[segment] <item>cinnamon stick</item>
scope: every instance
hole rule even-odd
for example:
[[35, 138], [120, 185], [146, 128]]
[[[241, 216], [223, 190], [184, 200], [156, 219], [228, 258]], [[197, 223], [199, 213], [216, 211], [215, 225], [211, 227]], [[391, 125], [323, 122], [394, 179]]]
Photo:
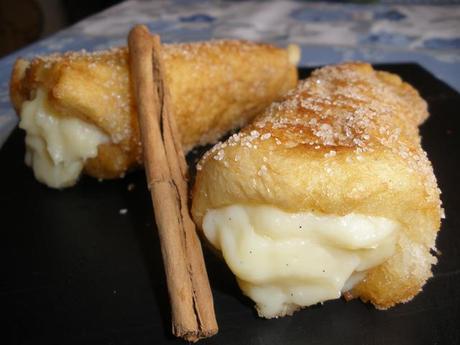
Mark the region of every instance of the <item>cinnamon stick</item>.
[[189, 214], [187, 182], [187, 167], [170, 102], [169, 92], [165, 80], [159, 36], [150, 34], [147, 27], [138, 25], [131, 30], [128, 37], [130, 67], [136, 101], [143, 148], [145, 169], [154, 209], [161, 247], [170, 299], [172, 316], [172, 331], [177, 336], [193, 342], [216, 334], [218, 329], [214, 311], [213, 301], [201, 247], [194, 224]]

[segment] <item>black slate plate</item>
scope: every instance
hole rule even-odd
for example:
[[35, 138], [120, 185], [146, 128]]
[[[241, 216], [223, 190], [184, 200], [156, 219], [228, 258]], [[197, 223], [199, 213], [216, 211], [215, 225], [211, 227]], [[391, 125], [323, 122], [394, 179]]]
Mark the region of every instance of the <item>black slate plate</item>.
[[[24, 146], [22, 133], [17, 129], [0, 151], [0, 229], [0, 307], [1, 323], [0, 343], [5, 344], [147, 344], [183, 343], [170, 335], [169, 307], [157, 234], [154, 225], [150, 199], [145, 184], [144, 173], [140, 170], [121, 180], [101, 182], [90, 178], [83, 178], [77, 187], [60, 191], [50, 189], [35, 181], [30, 170], [23, 165]], [[442, 255], [431, 279], [420, 294], [411, 302], [386, 311], [379, 311], [359, 301], [346, 302], [342, 300], [332, 301], [300, 311], [293, 316], [275, 320], [265, 320], [257, 318], [249, 300], [242, 296], [230, 272], [213, 254], [206, 250], [206, 260], [213, 290], [220, 331], [218, 335], [200, 343], [208, 344], [460, 344], [460, 236], [456, 232], [460, 228], [459, 205], [459, 168], [460, 126], [459, 121], [460, 95], [416, 64], [384, 65], [380, 68], [398, 73], [418, 88], [430, 104], [431, 118], [422, 126], [423, 144], [433, 164], [441, 188], [447, 216], [437, 242]], [[188, 156], [190, 161], [197, 160], [203, 149]], [[302, 77], [308, 76], [309, 70], [301, 69]], [[134, 191], [127, 191], [127, 185], [135, 184]], [[125, 216], [118, 212], [123, 208], [129, 209]]]

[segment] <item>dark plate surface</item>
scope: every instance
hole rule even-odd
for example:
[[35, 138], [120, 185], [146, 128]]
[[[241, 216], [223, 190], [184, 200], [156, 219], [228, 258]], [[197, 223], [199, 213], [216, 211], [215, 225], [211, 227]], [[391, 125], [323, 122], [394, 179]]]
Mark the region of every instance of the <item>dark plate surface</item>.
[[[183, 343], [170, 335], [169, 307], [157, 233], [143, 171], [134, 172], [122, 180], [100, 182], [84, 177], [76, 187], [60, 191], [50, 189], [35, 181], [31, 171], [23, 165], [24, 146], [22, 133], [17, 129], [0, 151], [0, 229], [0, 307], [1, 323], [0, 344], [146, 344]], [[231, 273], [211, 252], [205, 251], [207, 265], [213, 290], [220, 333], [202, 344], [460, 344], [460, 261], [459, 168], [460, 126], [459, 121], [460, 95], [415, 64], [397, 65], [383, 65], [378, 67], [397, 73], [418, 88], [430, 105], [431, 117], [422, 127], [423, 145], [433, 164], [440, 186], [447, 217], [443, 222], [437, 245], [442, 254], [430, 280], [422, 292], [411, 302], [382, 312], [358, 301], [335, 300], [297, 312], [294, 316], [275, 320], [258, 319], [249, 300], [242, 296]], [[202, 151], [190, 154], [188, 158], [193, 163]], [[123, 207], [129, 210], [125, 216], [118, 213]], [[302, 77], [308, 76], [309, 70], [302, 69]], [[135, 184], [134, 190], [128, 191], [128, 184]]]

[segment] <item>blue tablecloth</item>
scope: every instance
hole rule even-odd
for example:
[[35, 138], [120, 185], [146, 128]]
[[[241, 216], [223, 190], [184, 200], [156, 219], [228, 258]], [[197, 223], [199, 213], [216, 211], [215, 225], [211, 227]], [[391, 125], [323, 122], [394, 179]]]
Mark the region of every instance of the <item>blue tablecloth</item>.
[[86, 19], [67, 29], [5, 57], [0, 60], [0, 146], [16, 124], [17, 120], [9, 102], [8, 85], [12, 65], [17, 57], [27, 57], [59, 51], [76, 50], [96, 50], [125, 44], [128, 31], [134, 24], [145, 23], [151, 31], [161, 34], [163, 42], [175, 42], [205, 40], [216, 38], [237, 38], [268, 42], [284, 46], [289, 43], [296, 43], [302, 47], [301, 66], [314, 66], [355, 59], [373, 62], [416, 62], [456, 89], [460, 91], [460, 5], [405, 5], [377, 4], [367, 5], [299, 2], [295, 1], [187, 1], [183, 0], [169, 1], [125, 1], [101, 13]]

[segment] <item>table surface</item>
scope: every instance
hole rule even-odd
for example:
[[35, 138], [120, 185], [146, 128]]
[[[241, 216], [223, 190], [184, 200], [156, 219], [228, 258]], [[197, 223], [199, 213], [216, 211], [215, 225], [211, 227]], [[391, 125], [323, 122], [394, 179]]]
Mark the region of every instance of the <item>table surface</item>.
[[[143, 171], [134, 172], [121, 179], [101, 182], [85, 176], [74, 188], [61, 191], [48, 188], [35, 180], [32, 171], [23, 164], [24, 143], [22, 131], [16, 130], [0, 151], [0, 164], [9, 168], [0, 170], [0, 207], [3, 224], [0, 245], [0, 311], [4, 318], [0, 323], [2, 344], [40, 345], [61, 344], [121, 345], [126, 344], [184, 344], [171, 336], [168, 299], [157, 233]], [[374, 345], [383, 344], [413, 345], [426, 344], [460, 344], [460, 237], [458, 231], [460, 216], [458, 210], [460, 191], [460, 156], [451, 152], [460, 146], [460, 118], [458, 114], [460, 95], [416, 65], [379, 66], [397, 73], [418, 87], [423, 97], [428, 101], [432, 115], [421, 128], [422, 143], [432, 162], [441, 189], [446, 215], [437, 242], [437, 248], [441, 252], [433, 276], [414, 300], [382, 312], [357, 300], [349, 302], [339, 299], [305, 309], [285, 318], [266, 320], [257, 317], [250, 300], [243, 296], [227, 266], [207, 249], [205, 254], [220, 330], [218, 335], [199, 344], [240, 345], [309, 344], [313, 345], [352, 344]], [[192, 175], [195, 160], [203, 153], [202, 149], [188, 155]], [[309, 72], [301, 69], [301, 76]], [[126, 208], [127, 214], [119, 213]], [[136, 187], [127, 189], [131, 183]]]
[[[238, 38], [269, 42], [283, 46], [294, 42], [302, 47], [301, 66], [314, 66], [356, 59], [379, 63], [416, 62], [453, 87], [460, 91], [460, 5], [440, 5], [349, 4], [314, 3], [291, 1], [212, 1], [208, 0], [190, 1], [179, 0], [171, 1], [138, 1], [125, 2], [84, 20], [69, 28], [1, 59], [0, 64], [0, 146], [18, 122], [9, 103], [8, 84], [12, 65], [18, 56], [30, 58], [38, 54], [46, 54], [57, 51], [76, 50], [96, 50], [125, 44], [128, 31], [135, 24], [142, 23], [161, 35], [164, 42], [175, 42], [205, 40], [216, 38]], [[385, 0], [390, 3], [398, 1]]]

